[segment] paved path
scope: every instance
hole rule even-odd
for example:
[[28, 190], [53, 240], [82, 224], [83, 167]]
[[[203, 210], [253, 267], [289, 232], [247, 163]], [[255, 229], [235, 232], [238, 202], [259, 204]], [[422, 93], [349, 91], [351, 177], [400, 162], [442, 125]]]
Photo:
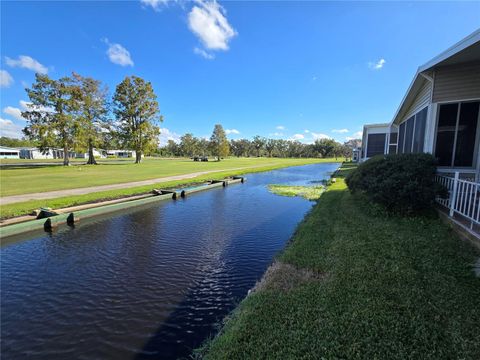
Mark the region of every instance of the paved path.
[[165, 182], [188, 179], [212, 173], [256, 168], [265, 165], [257, 165], [248, 167], [214, 170], [198, 172], [152, 179], [126, 183], [113, 184], [96, 186], [83, 188], [69, 189], [54, 191], [7, 196], [0, 198], [0, 205], [4, 205], [34, 200], [40, 200], [56, 198], [77, 195], [82, 195], [97, 192], [143, 186], [156, 184]]

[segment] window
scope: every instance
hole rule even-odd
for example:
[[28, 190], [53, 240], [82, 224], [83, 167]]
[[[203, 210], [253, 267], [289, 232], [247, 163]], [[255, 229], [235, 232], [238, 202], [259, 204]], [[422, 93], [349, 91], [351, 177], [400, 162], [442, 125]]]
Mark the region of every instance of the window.
[[398, 133], [394, 132], [393, 131], [390, 135], [390, 144], [397, 144], [397, 141]]
[[383, 154], [384, 154], [385, 146], [386, 134], [384, 133], [382, 134], [369, 134], [367, 140], [367, 157], [372, 157], [376, 155]]
[[407, 120], [406, 123], [404, 146], [403, 152], [406, 153], [411, 153], [412, 151], [413, 136], [414, 132], [415, 121], [415, 117], [413, 116]]
[[415, 128], [413, 142], [413, 148], [412, 152], [417, 153], [423, 152], [425, 135], [425, 131], [427, 114], [427, 108], [425, 108], [419, 112], [415, 116]]
[[449, 166], [472, 167], [474, 159], [479, 111], [480, 102], [471, 102], [448, 104], [441, 105], [439, 109], [439, 113], [437, 131], [437, 137], [435, 149], [435, 155], [440, 166]]
[[399, 128], [399, 132], [398, 153], [416, 153], [423, 152], [424, 146], [425, 133], [426, 121], [428, 111], [428, 107], [426, 107], [418, 112], [413, 116], [408, 119], [401, 124]]
[[398, 144], [397, 153], [403, 153], [404, 144], [405, 132], [406, 122], [404, 122], [400, 125], [399, 129]]

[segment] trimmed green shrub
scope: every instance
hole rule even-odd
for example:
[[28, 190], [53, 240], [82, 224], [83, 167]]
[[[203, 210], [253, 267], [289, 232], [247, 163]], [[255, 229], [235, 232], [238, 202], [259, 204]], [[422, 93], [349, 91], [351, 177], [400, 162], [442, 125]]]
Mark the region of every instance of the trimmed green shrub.
[[420, 212], [432, 207], [436, 196], [443, 194], [444, 190], [434, 180], [436, 169], [436, 162], [434, 157], [429, 154], [394, 154], [390, 155], [383, 155], [374, 157], [361, 164], [347, 176], [346, 183], [352, 193], [359, 192], [363, 193], [373, 201], [383, 206], [390, 212], [405, 214], [412, 214]]

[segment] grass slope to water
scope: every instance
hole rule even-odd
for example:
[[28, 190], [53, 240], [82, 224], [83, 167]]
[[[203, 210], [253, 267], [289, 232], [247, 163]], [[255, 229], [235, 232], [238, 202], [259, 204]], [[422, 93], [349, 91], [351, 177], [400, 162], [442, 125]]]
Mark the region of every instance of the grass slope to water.
[[[246, 298], [228, 320], [220, 334], [199, 353], [209, 359], [248, 359], [259, 358], [282, 359], [335, 359], [480, 359], [480, 279], [474, 276], [472, 265], [479, 255], [471, 246], [458, 239], [450, 229], [435, 216], [410, 218], [388, 217], [360, 196], [351, 196], [342, 179], [324, 193], [318, 203], [297, 230], [292, 242], [277, 260], [288, 270], [266, 279], [267, 284]], [[308, 272], [317, 276], [302, 276]]]
[[[237, 170], [227, 170], [204, 175], [189, 179], [172, 181], [151, 185], [115, 190], [96, 192], [84, 195], [79, 195], [43, 200], [36, 200], [0, 206], [0, 219], [28, 214], [33, 210], [42, 207], [49, 207], [53, 209], [118, 198], [150, 192], [154, 188], [174, 188], [213, 179], [220, 179], [231, 176], [271, 170], [285, 167], [335, 161], [331, 159], [298, 159], [234, 158], [219, 162], [200, 163], [185, 159], [177, 160], [151, 160], [139, 165], [132, 164], [120, 165], [122, 172], [126, 169], [132, 174], [143, 167], [148, 167], [148, 173], [154, 172], [158, 178], [161, 172], [181, 171], [173, 168], [179, 163], [193, 164], [197, 166], [195, 171], [206, 171], [214, 169], [211, 165], [227, 168], [241, 168]], [[34, 174], [38, 170], [55, 173], [56, 169], [46, 168], [35, 168], [31, 169], [19, 169], [1, 170], [0, 183], [3, 191], [3, 184], [8, 183], [10, 187], [17, 187], [14, 183], [15, 176], [13, 172], [22, 170], [20, 176], [28, 180], [16, 179], [20, 183], [19, 188], [26, 185], [21, 182], [29, 180], [26, 173]], [[92, 172], [100, 173], [105, 169], [111, 176], [110, 183], [118, 183], [117, 177], [112, 174], [110, 168], [116, 165], [90, 165], [81, 167], [81, 177], [90, 184], [95, 181], [90, 179], [91, 175], [86, 175]], [[45, 185], [45, 180], [38, 174], [31, 177], [32, 181], [28, 189], [38, 181]], [[58, 167], [64, 172], [75, 171], [76, 166], [65, 167]], [[61, 175], [58, 180], [63, 186], [68, 186], [68, 180]]]

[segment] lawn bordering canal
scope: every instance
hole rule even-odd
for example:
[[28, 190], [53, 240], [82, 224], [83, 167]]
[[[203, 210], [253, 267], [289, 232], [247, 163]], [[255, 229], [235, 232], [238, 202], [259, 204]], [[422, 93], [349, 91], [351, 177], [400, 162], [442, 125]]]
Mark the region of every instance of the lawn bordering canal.
[[469, 359], [480, 359], [480, 278], [474, 276], [473, 266], [480, 255], [476, 249], [461, 240], [435, 214], [410, 218], [388, 215], [359, 195], [353, 196], [348, 191], [342, 177], [349, 168], [345, 165], [337, 174], [338, 181], [332, 184], [298, 228], [291, 242], [269, 270], [254, 292], [245, 299], [227, 320], [219, 335], [197, 352], [206, 359], [289, 358], [403, 359], [407, 358], [436, 359], [456, 358]]

